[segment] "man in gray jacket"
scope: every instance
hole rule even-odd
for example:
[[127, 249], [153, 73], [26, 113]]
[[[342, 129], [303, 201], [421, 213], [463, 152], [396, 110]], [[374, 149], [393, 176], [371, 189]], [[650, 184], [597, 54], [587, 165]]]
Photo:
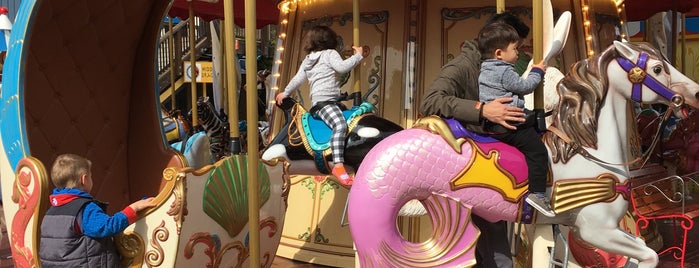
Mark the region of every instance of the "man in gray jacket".
[[[479, 100], [478, 79], [480, 71], [481, 55], [474, 40], [466, 40], [462, 46], [461, 53], [443, 67], [439, 75], [426, 92], [421, 104], [420, 111], [423, 115], [436, 115], [456, 119], [469, 129], [473, 131], [482, 132], [483, 123], [487, 121], [499, 124], [508, 129], [517, 129], [508, 122], [525, 122], [523, 109], [506, 104], [512, 101], [512, 97], [498, 98], [487, 104], [482, 104]], [[503, 221], [492, 223], [472, 214], [473, 223], [482, 231], [476, 246], [478, 264], [475, 267], [497, 267], [501, 268], [514, 266], [507, 236], [507, 223]], [[508, 24], [515, 28], [521, 38], [526, 38], [529, 32], [529, 27], [517, 17], [509, 13], [501, 13], [490, 18], [484, 25], [500, 22]]]

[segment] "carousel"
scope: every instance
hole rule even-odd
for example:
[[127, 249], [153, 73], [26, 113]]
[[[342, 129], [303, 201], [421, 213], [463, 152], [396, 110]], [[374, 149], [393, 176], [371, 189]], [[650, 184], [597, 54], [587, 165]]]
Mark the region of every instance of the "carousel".
[[[636, 130], [638, 105], [662, 104], [669, 108], [656, 116], [660, 127], [673, 115], [682, 120], [697, 115], [687, 108], [699, 108], [699, 85], [664, 59], [668, 57], [647, 43], [621, 41], [629, 39], [624, 1], [596, 0], [557, 1], [501, 0], [310, 1], [296, 0], [221, 1], [217, 3], [150, 1], [130, 3], [115, 0], [97, 3], [77, 2], [67, 5], [44, 1], [23, 1], [12, 30], [2, 76], [0, 130], [0, 173], [4, 214], [15, 267], [39, 267], [39, 230], [52, 186], [47, 169], [57, 155], [74, 152], [91, 160], [94, 183], [92, 195], [110, 203], [109, 214], [143, 197], [153, 196], [156, 206], [138, 214], [138, 219], [114, 239], [125, 267], [271, 267], [275, 256], [335, 267], [470, 267], [476, 264], [475, 246], [481, 232], [470, 219], [473, 214], [493, 222], [501, 220], [512, 222], [509, 233], [517, 267], [622, 267], [631, 263], [639, 267], [657, 267], [661, 255], [670, 255], [684, 266], [689, 232], [697, 215], [685, 201], [685, 184], [697, 183], [692, 176], [677, 175], [644, 162], [655, 150], [662, 127], [650, 131], [650, 142], [642, 146]], [[526, 167], [523, 155], [512, 147], [470, 132], [447, 119], [419, 114], [417, 107], [442, 66], [458, 55], [463, 41], [473, 38], [488, 17], [504, 11], [514, 13], [532, 28], [516, 67], [526, 73], [532, 61], [546, 60], [549, 66], [544, 83], [526, 103], [550, 113], [543, 139], [549, 147], [552, 168], [549, 191], [556, 217], [542, 217], [523, 201], [527, 194]], [[234, 24], [245, 25], [247, 59], [256, 58], [256, 5], [271, 4], [279, 10], [274, 66], [266, 80], [269, 128], [268, 135], [249, 130], [242, 141], [238, 122], [245, 119], [251, 127], [259, 122], [256, 94], [248, 94], [246, 119], [237, 117], [238, 96], [234, 53], [224, 53], [223, 93], [228, 122], [221, 120], [206, 97], [199, 98], [194, 80], [188, 106], [192, 111], [191, 123], [207, 130], [199, 139], [199, 155], [171, 148], [162, 102], [153, 65], [158, 60], [157, 44], [164, 17], [174, 16], [173, 9], [193, 19], [205, 5], [214, 5], [224, 20], [223, 51], [234, 51]], [[348, 109], [344, 112], [349, 124], [346, 159], [355, 181], [349, 188], [329, 174], [330, 158], [328, 127], [309, 116], [308, 84], [288, 102], [273, 106], [276, 93], [283, 90], [306, 55], [301, 48], [303, 34], [316, 25], [328, 26], [338, 33], [338, 50], [343, 57], [351, 56], [351, 46], [363, 46], [365, 60], [349, 74], [340, 78]], [[668, 249], [651, 245], [658, 232], [648, 229], [655, 218], [678, 221], [680, 242]], [[643, 196], [668, 197], [669, 203], [639, 203]], [[257, 70], [257, 62], [249, 59], [246, 70]], [[257, 84], [255, 75], [248, 75], [246, 84]], [[676, 211], [653, 209], [659, 205], [674, 207]], [[676, 198], [678, 184], [682, 195], [680, 208]]]
[[[604, 53], [613, 48], [635, 64], [639, 55], [652, 53], [656, 59], [664, 59], [663, 55], [645, 48], [631, 48], [613, 41], [629, 39], [623, 1], [595, 1], [553, 2], [548, 15], [534, 3], [527, 1], [407, 1], [400, 3], [360, 3], [359, 22], [356, 21], [356, 3], [348, 1], [287, 1], [280, 19], [278, 56], [270, 85], [275, 90], [282, 90], [305, 55], [300, 49], [302, 35], [314, 25], [328, 25], [342, 37], [340, 49], [359, 44], [371, 54], [351, 76], [358, 76], [362, 98], [375, 106], [377, 114], [406, 128], [412, 127], [410, 135], [399, 132], [383, 140], [363, 158], [357, 174], [357, 184], [348, 190], [317, 171], [311, 163], [291, 172], [313, 175], [293, 175], [289, 212], [307, 219], [286, 223], [278, 254], [289, 258], [333, 266], [362, 266], [423, 267], [468, 265], [470, 257], [464, 248], [474, 244], [457, 235], [444, 242], [445, 236], [454, 232], [470, 232], [472, 226], [464, 224], [462, 229], [453, 229], [456, 221], [468, 221], [468, 217], [457, 219], [444, 217], [490, 210], [462, 201], [477, 193], [495, 191], [497, 196], [513, 207], [508, 221], [521, 222], [526, 213], [519, 206], [523, 192], [516, 179], [519, 168], [498, 166], [496, 174], [503, 174], [503, 183], [516, 185], [506, 197], [499, 197], [508, 192], [495, 186], [475, 187], [479, 180], [469, 181], [464, 174], [478, 174], [484, 170], [471, 166], [458, 168], [444, 180], [452, 182], [431, 181], [433, 174], [419, 173], [418, 164], [428, 164], [422, 170], [446, 170], [445, 164], [435, 163], [423, 154], [426, 150], [440, 147], [428, 137], [416, 141], [413, 136], [431, 132], [449, 145], [436, 152], [451, 151], [464, 157], [463, 164], [493, 159], [491, 152], [498, 152], [501, 159], [505, 153], [496, 147], [475, 143], [472, 138], [456, 135], [453, 130], [418, 113], [418, 107], [425, 90], [438, 75], [440, 67], [459, 54], [462, 41], [475, 36], [482, 23], [492, 14], [504, 10], [517, 14], [532, 27], [533, 33], [525, 48], [528, 56], [518, 66], [526, 70], [528, 60], [550, 56], [548, 64], [560, 72], [548, 70], [545, 87], [530, 104], [548, 111], [571, 109], [572, 102], [559, 102], [558, 82], [573, 83], [568, 72], [597, 73], [608, 71], [609, 81], [626, 83], [628, 75], [622, 70], [615, 74], [608, 68], [598, 70], [568, 69], [585, 59], [597, 60], [614, 58], [615, 52]], [[566, 130], [575, 133], [588, 129], [598, 129], [577, 142], [587, 143], [587, 158], [573, 152], [562, 158], [558, 164], [562, 170], [579, 170], [561, 163], [580, 162], [589, 173], [561, 173], [562, 185], [576, 185], [582, 181], [607, 184], [601, 188], [629, 185], [629, 193], [608, 191], [598, 196], [565, 191], [579, 187], [553, 187], [566, 193], [568, 197], [558, 196], [563, 216], [578, 214], [583, 211], [593, 214], [616, 210], [605, 225], [620, 226], [609, 230], [611, 238], [628, 234], [644, 235], [653, 249], [648, 248], [638, 239], [632, 249], [617, 249], [611, 241], [596, 241], [579, 233], [568, 234], [568, 225], [580, 230], [573, 222], [554, 222], [561, 230], [551, 233], [551, 224], [515, 225], [512, 229], [533, 235], [513, 235], [513, 241], [519, 241], [517, 262], [520, 267], [544, 267], [555, 261], [573, 266], [613, 267], [641, 261], [641, 266], [654, 266], [654, 250], [684, 263], [686, 244], [680, 243], [665, 250], [658, 246], [657, 233], [647, 229], [652, 217], [634, 218], [636, 206], [632, 205], [630, 194], [643, 195], [656, 185], [629, 182], [631, 177], [643, 177], [658, 180], [670, 177], [666, 171], [652, 173], [656, 166], [632, 160], [644, 157], [634, 126], [635, 105], [649, 102], [670, 103], [674, 95], [680, 95], [678, 104], [696, 106], [696, 83], [676, 69], [668, 68], [671, 78], [657, 78], [664, 86], [678, 91], [665, 91], [665, 97], [651, 97], [660, 93], [643, 92], [643, 99], [628, 96], [629, 101], [612, 104], [602, 102], [608, 94], [628, 94], [622, 89], [639, 83], [618, 84], [618, 92], [611, 83], [587, 81], [600, 88], [596, 107], [615, 107], [613, 112], [582, 106], [575, 109], [596, 111], [587, 119], [559, 113], [552, 124], [561, 127], [580, 120], [586, 124]], [[414, 204], [415, 200], [438, 211], [427, 211], [424, 217], [402, 217], [406, 204]], [[553, 22], [559, 22], [565, 10], [570, 12], [569, 34], [561, 40]], [[694, 217], [689, 206], [676, 211], [652, 212], [680, 218]], [[435, 188], [410, 186], [408, 181], [424, 182], [427, 178]], [[562, 145], [561, 151], [571, 150], [560, 137], [550, 137], [552, 143]], [[401, 141], [424, 144], [425, 148], [405, 148]], [[582, 195], [587, 201], [571, 206], [570, 198]], [[280, 127], [284, 117], [274, 114], [272, 127]], [[608, 125], [603, 113], [612, 114], [618, 125]], [[295, 96], [300, 103], [307, 103], [308, 90]], [[416, 155], [410, 150], [420, 150], [419, 159], [404, 159], [396, 156]], [[356, 79], [342, 88], [355, 93]], [[552, 54], [550, 48], [554, 42], [566, 45]], [[605, 165], [614, 171], [606, 174], [593, 166]], [[599, 205], [618, 202], [619, 207], [606, 208]], [[675, 83], [686, 83], [685, 89], [675, 89]], [[682, 177], [680, 181], [692, 184], [692, 177]], [[609, 128], [620, 130], [616, 133], [601, 133]], [[662, 187], [662, 193], [672, 196], [672, 191]], [[590, 154], [606, 164], [590, 160]], [[548, 38], [550, 44], [535, 42]], [[383, 211], [377, 207], [387, 201]], [[396, 174], [388, 175], [388, 170], [396, 170]], [[425, 192], [446, 195], [437, 197]], [[627, 258], [633, 250], [636, 257]], [[507, 160], [518, 159], [508, 154]], [[400, 173], [409, 169], [415, 173]]]

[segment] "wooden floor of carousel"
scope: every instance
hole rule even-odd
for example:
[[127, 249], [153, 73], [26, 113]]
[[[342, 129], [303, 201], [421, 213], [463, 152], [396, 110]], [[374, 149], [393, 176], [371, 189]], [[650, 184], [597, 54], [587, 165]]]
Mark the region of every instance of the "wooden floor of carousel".
[[[687, 253], [686, 255], [685, 268], [699, 268], [699, 228], [696, 223], [693, 228], [688, 234]], [[5, 225], [2, 225], [2, 238], [0, 241], [0, 268], [9, 268], [14, 267], [11, 256], [11, 252]], [[321, 268], [330, 266], [317, 265], [288, 259], [281, 257], [276, 257], [273, 262], [272, 268], [292, 267], [297, 268], [308, 267]], [[658, 224], [660, 233], [666, 241], [670, 241], [673, 230], [672, 229], [672, 225], [668, 222], [659, 222]], [[680, 267], [679, 262], [675, 261], [669, 256], [661, 256], [661, 262], [658, 268], [671, 268]], [[695, 198], [692, 202], [699, 202], [699, 198]], [[0, 207], [0, 215], [2, 215], [2, 207]]]

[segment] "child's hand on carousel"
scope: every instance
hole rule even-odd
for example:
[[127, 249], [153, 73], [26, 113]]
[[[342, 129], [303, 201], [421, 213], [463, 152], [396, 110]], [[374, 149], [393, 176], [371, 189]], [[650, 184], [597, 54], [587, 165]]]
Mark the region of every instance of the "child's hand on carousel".
[[278, 93], [275, 97], [275, 100], [277, 105], [281, 105], [283, 101], [283, 100], [285, 97], [283, 91], [282, 93]]
[[538, 68], [544, 71], [546, 71], [547, 66], [545, 61], [543, 59], [537, 64], [532, 65], [532, 68]]
[[142, 199], [131, 204], [129, 206], [136, 212], [155, 206], [156, 204], [152, 202], [154, 199], [153, 197], [149, 197], [149, 198]]
[[356, 53], [354, 54], [359, 54], [363, 56], [364, 57], [363, 51], [363, 47], [361, 46], [352, 46], [352, 47], [355, 51]]

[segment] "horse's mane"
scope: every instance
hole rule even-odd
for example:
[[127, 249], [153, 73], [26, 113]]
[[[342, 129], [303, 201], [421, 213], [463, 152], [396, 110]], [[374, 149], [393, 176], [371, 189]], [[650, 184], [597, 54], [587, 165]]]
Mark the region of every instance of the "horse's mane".
[[[607, 65], [618, 56], [615, 47], [612, 45], [602, 53], [594, 57], [577, 62], [573, 65], [568, 73], [560, 82], [557, 87], [560, 100], [554, 111], [552, 125], [566, 134], [572, 142], [588, 148], [597, 148], [597, 127], [599, 112], [607, 93], [609, 84], [607, 73]], [[544, 141], [548, 145], [554, 163], [561, 161], [565, 163], [578, 152], [570, 145], [551, 132], [547, 132], [543, 137]], [[657, 58], [661, 55], [647, 43], [625, 43], [637, 51], [643, 51]]]

